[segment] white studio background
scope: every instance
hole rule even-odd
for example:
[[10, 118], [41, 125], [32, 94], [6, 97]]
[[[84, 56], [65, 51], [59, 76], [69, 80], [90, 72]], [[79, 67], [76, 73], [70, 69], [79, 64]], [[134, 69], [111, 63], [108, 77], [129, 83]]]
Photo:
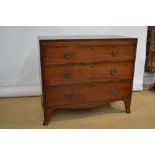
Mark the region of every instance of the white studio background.
[[54, 26], [48, 27], [44, 26], [40, 27], [14, 27], [10, 26], [8, 27], [0, 27], [0, 97], [21, 96], [33, 96], [41, 94], [41, 84], [40, 71], [39, 52], [38, 47], [37, 36], [53, 36], [76, 35], [119, 35], [133, 37], [137, 37], [138, 39], [137, 55], [135, 68], [134, 85], [133, 90], [138, 91], [143, 89], [143, 79], [145, 59], [146, 47], [146, 43], [147, 27], [145, 26], [99, 26], [101, 27], [95, 26], [87, 26], [83, 27], [83, 26], [79, 27], [71, 26], [72, 27], [62, 26], [58, 27]]

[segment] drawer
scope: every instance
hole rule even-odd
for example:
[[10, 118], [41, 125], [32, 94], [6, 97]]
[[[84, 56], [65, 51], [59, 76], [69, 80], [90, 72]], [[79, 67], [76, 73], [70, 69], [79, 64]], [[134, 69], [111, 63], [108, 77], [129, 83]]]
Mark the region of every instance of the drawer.
[[42, 51], [43, 58], [42, 60], [44, 65], [66, 64], [71, 63], [86, 63], [93, 62], [112, 61], [119, 61], [134, 60], [135, 58], [135, 47], [136, 46], [132, 45], [124, 46], [103, 46], [85, 47], [76, 47], [52, 48], [43, 48]]
[[88, 85], [75, 85], [63, 86], [59, 86], [53, 87], [46, 89], [46, 99], [48, 106], [53, 105], [53, 106], [66, 105], [77, 105], [77, 106], [81, 104], [93, 104], [97, 102], [101, 102], [100, 103], [105, 101], [127, 97], [130, 95], [131, 95], [132, 85], [131, 87], [132, 83], [131, 81], [128, 81], [124, 82], [119, 82], [99, 83], [92, 83]]
[[76, 65], [62, 66], [48, 67], [44, 67], [43, 72], [44, 79], [44, 83], [46, 86], [50, 85], [69, 84], [88, 82], [95, 81], [109, 81], [127, 79], [131, 79], [133, 76], [134, 64], [131, 62], [126, 62], [124, 63], [103, 63], [87, 65]]

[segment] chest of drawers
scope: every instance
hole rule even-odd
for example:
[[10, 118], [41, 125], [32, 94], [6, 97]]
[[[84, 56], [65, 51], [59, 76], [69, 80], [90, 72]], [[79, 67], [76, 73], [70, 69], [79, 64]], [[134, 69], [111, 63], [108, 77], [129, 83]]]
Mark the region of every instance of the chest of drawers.
[[89, 108], [102, 105], [121, 100], [124, 101], [126, 112], [130, 113], [131, 98], [134, 72], [134, 67], [136, 54], [137, 38], [127, 38], [115, 36], [74, 36], [69, 37], [46, 38], [42, 39], [42, 38], [39, 39], [40, 49], [41, 70], [42, 80], [42, 89], [43, 99], [42, 103], [44, 111], [44, 118], [43, 125], [48, 125], [50, 119], [54, 109], [61, 108]]

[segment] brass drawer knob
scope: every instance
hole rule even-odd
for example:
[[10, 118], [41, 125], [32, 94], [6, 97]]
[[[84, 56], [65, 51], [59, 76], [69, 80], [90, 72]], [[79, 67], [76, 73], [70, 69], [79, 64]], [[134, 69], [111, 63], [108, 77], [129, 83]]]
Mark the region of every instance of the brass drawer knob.
[[72, 53], [71, 52], [67, 52], [65, 53], [64, 54], [64, 58], [68, 59], [72, 58]]
[[116, 94], [117, 92], [118, 91], [114, 88], [112, 88], [108, 90], [109, 94]]
[[117, 51], [112, 51], [112, 55], [113, 57], [117, 57], [119, 54], [119, 52]]
[[117, 69], [113, 68], [111, 71], [111, 73], [113, 76], [117, 74]]
[[73, 94], [71, 93], [64, 93], [64, 97], [65, 99], [69, 99], [72, 98]]
[[72, 77], [72, 73], [70, 72], [65, 72], [64, 75], [65, 78], [68, 79]]

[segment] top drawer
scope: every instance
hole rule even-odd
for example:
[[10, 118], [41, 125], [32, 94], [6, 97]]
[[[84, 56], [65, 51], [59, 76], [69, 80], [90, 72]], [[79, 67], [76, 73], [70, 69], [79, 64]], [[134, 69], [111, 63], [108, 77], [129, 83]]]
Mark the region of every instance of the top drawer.
[[59, 64], [86, 63], [93, 62], [112, 61], [119, 61], [134, 60], [135, 58], [135, 51], [136, 47], [133, 45], [126, 45], [118, 46], [106, 45], [104, 46], [85, 47], [50, 47], [42, 48], [41, 50], [43, 58], [42, 56], [42, 61], [44, 65], [54, 65]]

